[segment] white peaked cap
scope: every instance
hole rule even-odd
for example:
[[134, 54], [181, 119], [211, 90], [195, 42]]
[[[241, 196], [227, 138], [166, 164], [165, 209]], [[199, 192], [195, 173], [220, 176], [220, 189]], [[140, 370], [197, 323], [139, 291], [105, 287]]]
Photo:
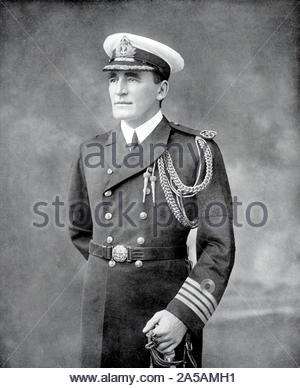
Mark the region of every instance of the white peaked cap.
[[[130, 44], [133, 49], [138, 49], [137, 52], [136, 57], [132, 56], [135, 60], [142, 60], [143, 63], [148, 63], [147, 53], [149, 53], [159, 58], [160, 58], [168, 64], [170, 68], [170, 72], [174, 73], [182, 70], [184, 66], [184, 60], [180, 54], [176, 51], [170, 47], [164, 44], [149, 38], [129, 33], [124, 32], [120, 33], [115, 33], [107, 37], [103, 43], [103, 47], [106, 53], [110, 59], [111, 63], [116, 63], [122, 59], [116, 57], [115, 53], [124, 38], [128, 40]], [[155, 58], [151, 56], [150, 59], [150, 63]], [[145, 54], [144, 58], [141, 53]], [[108, 70], [105, 67], [104, 70]]]

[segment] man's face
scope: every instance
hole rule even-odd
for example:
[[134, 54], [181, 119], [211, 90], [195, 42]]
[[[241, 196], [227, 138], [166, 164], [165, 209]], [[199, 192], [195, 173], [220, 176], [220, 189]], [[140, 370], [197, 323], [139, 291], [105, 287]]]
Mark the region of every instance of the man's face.
[[109, 92], [112, 105], [112, 110], [114, 118], [125, 121], [133, 125], [139, 125], [153, 116], [157, 111], [159, 107], [159, 94], [160, 84], [155, 84], [154, 81], [152, 71], [121, 71], [117, 70], [109, 73]]

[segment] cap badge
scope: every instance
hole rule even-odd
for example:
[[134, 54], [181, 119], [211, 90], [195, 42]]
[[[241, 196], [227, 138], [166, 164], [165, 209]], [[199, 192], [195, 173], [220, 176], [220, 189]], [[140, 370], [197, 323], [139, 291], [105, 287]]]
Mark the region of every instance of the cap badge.
[[129, 39], [125, 36], [123, 36], [118, 47], [116, 49], [116, 57], [126, 57], [133, 58], [136, 50], [131, 43]]

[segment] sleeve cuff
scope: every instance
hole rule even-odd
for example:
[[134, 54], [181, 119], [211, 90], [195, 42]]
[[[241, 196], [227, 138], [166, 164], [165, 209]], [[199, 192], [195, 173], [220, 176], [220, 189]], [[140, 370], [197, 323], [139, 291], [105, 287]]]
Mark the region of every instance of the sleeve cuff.
[[189, 277], [188, 277], [172, 301], [167, 306], [166, 310], [172, 313], [184, 323], [193, 334], [200, 334], [200, 332], [217, 307], [217, 303], [212, 294], [202, 288], [199, 283]]

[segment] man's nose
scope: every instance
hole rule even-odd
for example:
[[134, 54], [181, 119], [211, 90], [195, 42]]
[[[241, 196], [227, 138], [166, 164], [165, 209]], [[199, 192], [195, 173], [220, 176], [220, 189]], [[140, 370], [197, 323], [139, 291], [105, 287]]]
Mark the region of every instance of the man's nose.
[[123, 95], [128, 93], [126, 81], [125, 79], [120, 79], [118, 83], [117, 94], [118, 95]]

